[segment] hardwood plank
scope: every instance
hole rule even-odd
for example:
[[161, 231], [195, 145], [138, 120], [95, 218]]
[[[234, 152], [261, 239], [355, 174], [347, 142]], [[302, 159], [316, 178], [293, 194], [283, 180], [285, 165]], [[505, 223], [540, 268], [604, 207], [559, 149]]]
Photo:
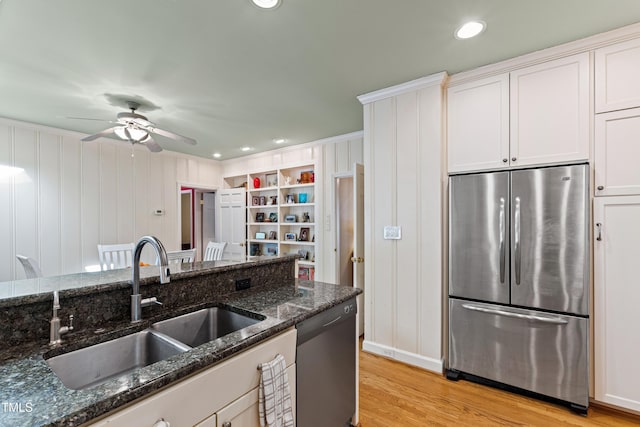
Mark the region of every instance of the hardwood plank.
[[457, 382], [447, 380], [444, 376], [360, 351], [360, 427], [421, 426], [559, 426], [640, 426], [640, 417], [597, 406], [591, 406], [587, 417], [576, 415], [565, 407], [462, 380]]

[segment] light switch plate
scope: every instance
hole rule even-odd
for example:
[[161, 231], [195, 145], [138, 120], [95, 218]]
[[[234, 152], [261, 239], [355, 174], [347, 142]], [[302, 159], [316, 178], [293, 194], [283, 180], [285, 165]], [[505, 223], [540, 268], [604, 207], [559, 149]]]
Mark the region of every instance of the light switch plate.
[[387, 240], [396, 240], [401, 239], [401, 227], [399, 226], [385, 226], [384, 229], [384, 239]]

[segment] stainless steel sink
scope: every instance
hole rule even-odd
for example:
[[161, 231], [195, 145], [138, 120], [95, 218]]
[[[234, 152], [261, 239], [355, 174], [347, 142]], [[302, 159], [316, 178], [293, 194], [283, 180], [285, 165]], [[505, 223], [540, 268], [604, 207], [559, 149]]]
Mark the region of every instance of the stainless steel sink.
[[201, 310], [156, 323], [151, 326], [152, 330], [158, 331], [190, 346], [195, 347], [259, 322], [265, 317], [258, 319], [219, 307], [214, 307]]
[[56, 356], [45, 360], [66, 387], [77, 390], [89, 388], [134, 370], [168, 358], [190, 349], [190, 347], [148, 329], [143, 331], [74, 351]]

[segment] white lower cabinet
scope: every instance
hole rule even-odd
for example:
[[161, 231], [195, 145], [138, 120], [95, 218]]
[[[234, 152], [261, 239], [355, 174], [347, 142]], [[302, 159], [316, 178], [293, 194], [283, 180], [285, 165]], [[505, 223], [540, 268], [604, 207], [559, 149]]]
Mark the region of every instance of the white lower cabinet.
[[[215, 414], [195, 427], [260, 427], [259, 412], [259, 392], [257, 387], [220, 410]], [[291, 387], [296, 384], [296, 366], [293, 364], [287, 368], [287, 375]], [[295, 410], [296, 406], [295, 399], [295, 394], [292, 389], [292, 408], [295, 416]]]
[[292, 329], [253, 347], [213, 367], [203, 371], [114, 413], [99, 421], [90, 425], [98, 427], [128, 427], [133, 426], [152, 427], [160, 420], [164, 420], [172, 426], [225, 427], [248, 427], [259, 426], [258, 409], [258, 389], [260, 374], [258, 365], [272, 360], [278, 354], [282, 354], [286, 361], [293, 406], [295, 409], [295, 370], [296, 330]]
[[594, 237], [594, 273], [594, 350], [595, 374], [594, 393], [597, 401], [640, 412], [640, 364], [638, 360], [640, 353], [640, 329], [638, 329], [638, 307], [640, 307], [640, 284], [637, 267], [640, 256], [640, 196], [622, 196], [618, 197], [596, 197], [594, 204], [594, 222], [596, 226]]

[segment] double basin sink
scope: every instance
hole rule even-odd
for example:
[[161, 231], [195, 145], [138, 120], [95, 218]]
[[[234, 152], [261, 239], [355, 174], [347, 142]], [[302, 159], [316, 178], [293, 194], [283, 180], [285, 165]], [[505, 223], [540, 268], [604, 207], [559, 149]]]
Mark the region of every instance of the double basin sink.
[[138, 368], [144, 367], [187, 351], [193, 348], [259, 322], [265, 318], [258, 315], [248, 316], [220, 307], [211, 307], [154, 323], [148, 329], [105, 342], [49, 358], [45, 361], [66, 387], [77, 390], [90, 388], [112, 379], [126, 374]]

